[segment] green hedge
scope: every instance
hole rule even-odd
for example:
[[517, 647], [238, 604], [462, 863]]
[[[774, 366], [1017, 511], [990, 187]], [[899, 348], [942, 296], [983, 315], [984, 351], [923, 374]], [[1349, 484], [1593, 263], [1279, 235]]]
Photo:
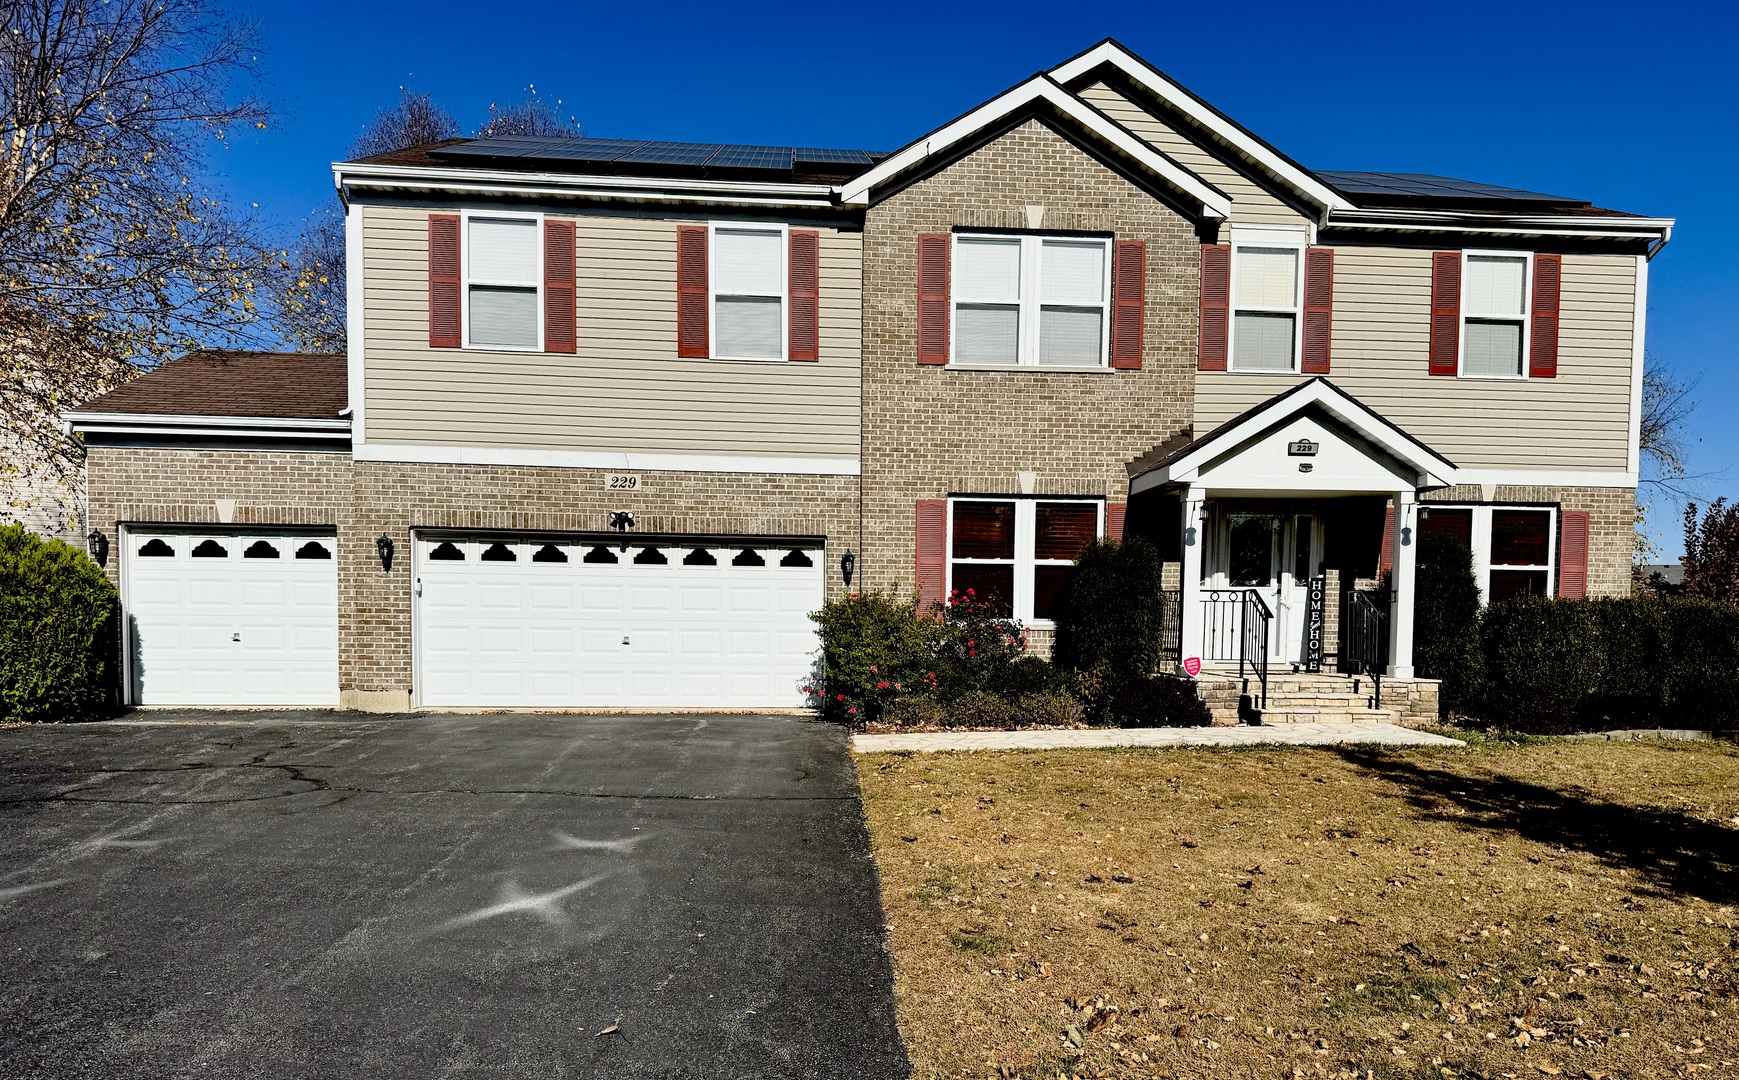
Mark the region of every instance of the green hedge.
[[107, 712], [114, 702], [117, 597], [103, 572], [82, 552], [59, 541], [43, 541], [17, 524], [0, 529], [0, 721], [84, 720]]
[[1085, 672], [1101, 672], [1119, 681], [1146, 677], [1158, 670], [1163, 642], [1164, 605], [1161, 559], [1157, 548], [1142, 538], [1132, 538], [1122, 541], [1098, 541], [1088, 544], [1079, 555], [1077, 566], [1062, 597], [1053, 657], [1059, 665]]
[[1425, 533], [1420, 537], [1415, 608], [1414, 664], [1419, 677], [1441, 679], [1440, 701], [1445, 709], [1464, 710], [1479, 687], [1483, 668], [1479, 624], [1481, 600], [1469, 550], [1452, 537], [1438, 533]]

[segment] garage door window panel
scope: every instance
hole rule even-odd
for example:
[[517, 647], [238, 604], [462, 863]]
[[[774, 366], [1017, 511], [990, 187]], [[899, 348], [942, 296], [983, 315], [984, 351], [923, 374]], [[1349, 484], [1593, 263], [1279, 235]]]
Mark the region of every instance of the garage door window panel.
[[542, 563], [565, 564], [570, 560], [567, 554], [559, 545], [547, 543], [538, 548], [530, 560], [535, 563]]
[[152, 538], [140, 546], [137, 554], [142, 557], [151, 558], [175, 557], [175, 550], [168, 542], [161, 538]]
[[194, 547], [191, 554], [195, 558], [227, 558], [229, 554], [228, 550], [216, 540], [208, 538]]

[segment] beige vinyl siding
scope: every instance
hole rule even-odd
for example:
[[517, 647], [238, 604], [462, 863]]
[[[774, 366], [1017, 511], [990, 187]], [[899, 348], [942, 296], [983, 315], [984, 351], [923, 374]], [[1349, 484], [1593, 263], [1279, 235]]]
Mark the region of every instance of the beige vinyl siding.
[[1239, 224], [1276, 225], [1298, 225], [1308, 222], [1306, 217], [1251, 179], [1250, 175], [1232, 166], [1115, 90], [1101, 83], [1084, 89], [1079, 96], [1208, 182], [1231, 196], [1233, 203], [1231, 222]]
[[857, 458], [859, 445], [861, 234], [821, 228], [820, 361], [783, 363], [677, 359], [676, 350], [676, 220], [598, 214], [571, 218], [577, 222], [577, 354], [430, 348], [428, 344], [427, 208], [364, 206], [363, 212], [365, 436], [368, 442], [543, 450]]
[[[1500, 380], [1432, 377], [1428, 373], [1430, 251], [1369, 247], [1336, 247], [1331, 381], [1462, 467], [1627, 469], [1636, 265], [1634, 256], [1572, 254], [1563, 256], [1559, 373], [1552, 379]], [[1302, 381], [1306, 376], [1197, 371], [1195, 421], [1200, 434]]]

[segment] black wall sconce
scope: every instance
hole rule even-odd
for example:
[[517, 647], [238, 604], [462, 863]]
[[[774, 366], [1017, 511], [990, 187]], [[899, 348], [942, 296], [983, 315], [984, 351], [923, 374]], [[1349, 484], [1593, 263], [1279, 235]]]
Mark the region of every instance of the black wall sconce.
[[110, 545], [107, 536], [99, 530], [92, 530], [87, 537], [87, 551], [99, 567], [105, 567]]
[[383, 534], [376, 541], [376, 549], [384, 572], [390, 572], [394, 553], [394, 542], [389, 536]]
[[849, 550], [841, 556], [840, 567], [844, 584], [848, 587], [850, 586], [854, 575], [856, 560], [855, 553]]

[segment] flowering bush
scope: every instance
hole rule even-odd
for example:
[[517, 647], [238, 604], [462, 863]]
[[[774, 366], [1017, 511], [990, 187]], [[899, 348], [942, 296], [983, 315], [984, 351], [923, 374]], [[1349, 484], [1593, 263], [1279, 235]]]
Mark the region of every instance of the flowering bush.
[[935, 692], [940, 681], [935, 662], [938, 623], [917, 617], [917, 602], [871, 593], [855, 594], [830, 602], [811, 617], [819, 626], [822, 645], [821, 667], [814, 682], [803, 689], [813, 705], [827, 718], [856, 726], [880, 719], [889, 704], [907, 694]]
[[936, 638], [935, 664], [942, 672], [937, 689], [944, 700], [952, 701], [974, 690], [1001, 695], [1011, 687], [1016, 663], [1025, 656], [1028, 642], [1026, 629], [1018, 621], [997, 616], [989, 603], [979, 598], [973, 589], [952, 592], [940, 611], [942, 632]]

